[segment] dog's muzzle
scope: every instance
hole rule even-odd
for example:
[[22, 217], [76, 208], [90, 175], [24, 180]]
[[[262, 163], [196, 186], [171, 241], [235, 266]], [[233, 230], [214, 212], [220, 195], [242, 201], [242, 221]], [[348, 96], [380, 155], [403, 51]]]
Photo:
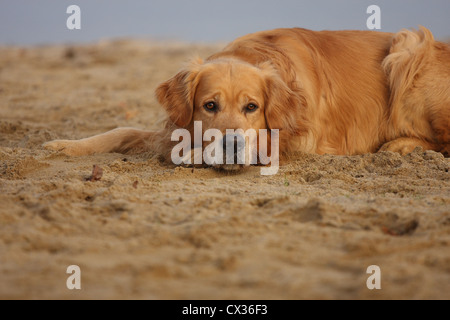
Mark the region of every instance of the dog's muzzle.
[[214, 166], [215, 168], [224, 170], [229, 171], [236, 171], [241, 169], [250, 164], [249, 160], [246, 156], [246, 137], [240, 134], [227, 134], [222, 138], [223, 156], [223, 164]]

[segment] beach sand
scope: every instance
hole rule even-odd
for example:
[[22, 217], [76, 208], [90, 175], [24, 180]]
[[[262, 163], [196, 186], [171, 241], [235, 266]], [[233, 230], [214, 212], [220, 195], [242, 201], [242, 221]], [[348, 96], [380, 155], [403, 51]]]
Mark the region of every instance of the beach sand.
[[[437, 153], [418, 149], [406, 156], [390, 153], [342, 156], [295, 154], [283, 162], [276, 176], [261, 176], [259, 167], [251, 167], [237, 174], [228, 174], [209, 169], [182, 168], [161, 163], [156, 155], [149, 153], [137, 155], [104, 154], [74, 158], [42, 149], [42, 143], [55, 139], [80, 139], [121, 126], [149, 129], [159, 129], [165, 113], [154, 98], [154, 90], [159, 83], [174, 75], [184, 62], [197, 55], [205, 58], [220, 49], [222, 45], [197, 45], [129, 40], [117, 40], [88, 45], [0, 48], [0, 299], [450, 299], [450, 160]], [[81, 270], [81, 290], [67, 290], [67, 268], [77, 264]], [[366, 285], [370, 265], [379, 265], [381, 272], [381, 290], [369, 290]], [[87, 181], [95, 164], [103, 169], [101, 181]]]

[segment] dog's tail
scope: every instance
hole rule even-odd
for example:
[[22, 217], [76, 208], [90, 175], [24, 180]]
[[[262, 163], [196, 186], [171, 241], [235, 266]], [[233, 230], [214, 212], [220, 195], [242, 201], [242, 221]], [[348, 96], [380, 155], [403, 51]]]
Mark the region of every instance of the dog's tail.
[[401, 101], [405, 94], [412, 86], [416, 76], [427, 62], [433, 53], [432, 49], [435, 42], [431, 31], [421, 25], [419, 30], [403, 30], [394, 35], [389, 55], [384, 60], [382, 66], [388, 78], [391, 91], [390, 105], [392, 109]]

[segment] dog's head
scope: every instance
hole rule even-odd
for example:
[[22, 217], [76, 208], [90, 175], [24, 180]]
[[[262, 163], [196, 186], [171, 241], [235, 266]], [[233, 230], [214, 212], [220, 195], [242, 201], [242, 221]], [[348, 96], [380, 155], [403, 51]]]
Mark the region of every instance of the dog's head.
[[[195, 121], [201, 121], [203, 133], [209, 129], [216, 129], [224, 135], [224, 141], [218, 141], [214, 143], [221, 143], [225, 150], [227, 129], [241, 129], [245, 132], [250, 129], [255, 130], [257, 134], [263, 129], [269, 130], [268, 138], [272, 129], [277, 129], [284, 133], [295, 134], [299, 129], [298, 119], [303, 99], [290, 89], [270, 63], [265, 63], [255, 66], [236, 59], [220, 59], [206, 62], [199, 60], [195, 61], [172, 78], [160, 85], [156, 91], [157, 98], [167, 111], [170, 119], [176, 126], [192, 130]], [[206, 142], [204, 147], [210, 143]]]

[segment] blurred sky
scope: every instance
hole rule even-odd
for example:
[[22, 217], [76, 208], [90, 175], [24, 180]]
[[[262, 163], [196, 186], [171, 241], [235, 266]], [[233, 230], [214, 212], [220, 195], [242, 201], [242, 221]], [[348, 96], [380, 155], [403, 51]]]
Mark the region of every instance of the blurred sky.
[[[381, 8], [381, 23], [382, 31], [394, 32], [404, 28], [416, 27], [420, 24], [430, 28], [437, 38], [450, 38], [450, 0], [316, 0], [312, 1], [294, 0], [68, 0], [0, 0], [0, 45], [10, 44], [21, 45], [92, 42], [107, 38], [127, 37], [177, 40], [201, 42], [230, 41], [239, 36], [252, 32], [281, 27], [302, 27], [315, 30], [366, 29], [366, 21], [369, 16], [366, 12], [368, 6], [374, 4]], [[81, 7], [81, 30], [68, 31], [66, 21], [69, 16], [65, 11], [70, 4], [75, 4]]]

